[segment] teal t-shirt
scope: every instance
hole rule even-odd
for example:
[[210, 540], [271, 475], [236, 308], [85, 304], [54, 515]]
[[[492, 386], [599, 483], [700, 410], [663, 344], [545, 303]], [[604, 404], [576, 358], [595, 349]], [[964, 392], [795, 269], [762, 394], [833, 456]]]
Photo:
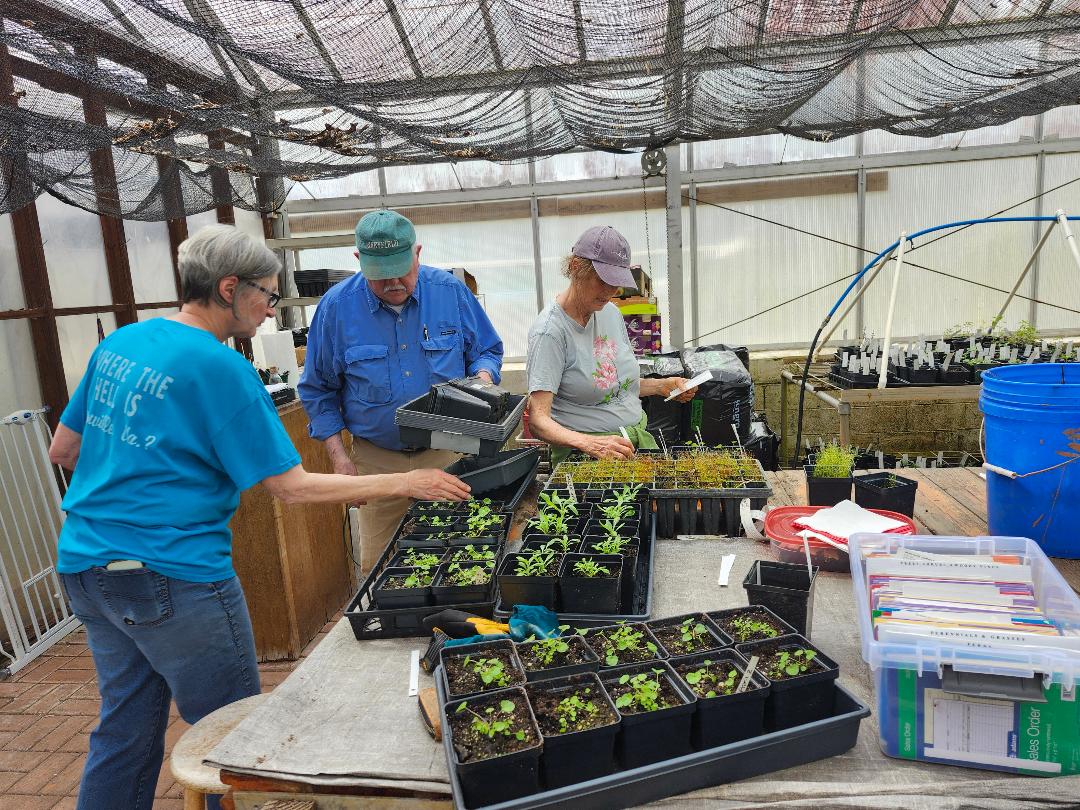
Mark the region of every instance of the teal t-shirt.
[[230, 520], [239, 502], [240, 492], [267, 477], [283, 473], [301, 461], [256, 371], [243, 356], [218, 341], [212, 333], [162, 317], [120, 328], [97, 346], [84, 376], [61, 417], [61, 423], [82, 436], [79, 458], [62, 506], [68, 514], [59, 538], [57, 571], [75, 573], [119, 559], [133, 559], [166, 576], [197, 582], [212, 582], [232, 577]]

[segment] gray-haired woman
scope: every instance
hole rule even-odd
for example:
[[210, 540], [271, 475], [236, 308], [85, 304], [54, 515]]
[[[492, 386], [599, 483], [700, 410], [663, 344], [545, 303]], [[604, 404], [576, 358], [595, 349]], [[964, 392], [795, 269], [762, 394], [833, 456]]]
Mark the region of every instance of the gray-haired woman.
[[219, 707], [260, 691], [252, 630], [242, 591], [232, 567], [229, 523], [243, 490], [261, 481], [284, 502], [343, 502], [405, 496], [427, 499], [464, 499], [469, 487], [438, 469], [360, 477], [306, 473], [254, 368], [222, 341], [252, 336], [277, 303], [279, 263], [274, 254], [233, 227], [206, 227], [179, 246], [183, 306], [177, 315], [125, 326], [101, 342], [61, 419], [49, 454], [53, 461], [75, 471], [63, 504], [68, 515], [59, 539], [58, 568], [74, 614], [85, 624], [102, 698], [100, 724], [92, 734], [78, 801], [79, 810], [151, 810], [162, 759], [171, 696], [185, 721], [193, 723]]

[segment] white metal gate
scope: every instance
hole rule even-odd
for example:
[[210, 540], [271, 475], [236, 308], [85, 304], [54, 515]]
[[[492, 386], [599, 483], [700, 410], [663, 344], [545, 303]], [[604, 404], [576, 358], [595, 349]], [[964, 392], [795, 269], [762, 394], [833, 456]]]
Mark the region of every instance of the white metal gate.
[[8, 661], [0, 661], [0, 681], [24, 667], [58, 640], [79, 626], [78, 620], [70, 614], [55, 568], [57, 543], [64, 516], [60, 508], [61, 494], [55, 468], [47, 457], [52, 435], [42, 409], [20, 411], [0, 420], [0, 621], [7, 637], [0, 635], [0, 655]]

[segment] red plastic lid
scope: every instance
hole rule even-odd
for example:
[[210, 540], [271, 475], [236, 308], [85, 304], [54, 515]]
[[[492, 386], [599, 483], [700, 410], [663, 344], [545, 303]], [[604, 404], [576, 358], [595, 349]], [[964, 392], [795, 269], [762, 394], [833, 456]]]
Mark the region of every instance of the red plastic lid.
[[[786, 506], [772, 509], [765, 515], [764, 534], [775, 544], [782, 547], [801, 550], [803, 546], [803, 538], [797, 533], [801, 530], [795, 528], [794, 522], [829, 507], [821, 506]], [[876, 514], [908, 524], [913, 534], [917, 532], [913, 520], [904, 515], [886, 510], [870, 509]], [[817, 539], [810, 537], [807, 542], [812, 553], [815, 549], [831, 548], [829, 545]]]

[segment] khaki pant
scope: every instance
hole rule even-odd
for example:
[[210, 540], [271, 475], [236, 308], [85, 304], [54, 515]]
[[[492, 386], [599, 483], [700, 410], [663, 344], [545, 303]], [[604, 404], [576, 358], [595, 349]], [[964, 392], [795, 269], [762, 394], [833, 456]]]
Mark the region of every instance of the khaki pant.
[[[359, 475], [402, 473], [424, 468], [444, 468], [461, 457], [457, 454], [449, 451], [431, 449], [410, 453], [387, 450], [354, 435], [350, 455]], [[370, 572], [391, 539], [399, 523], [412, 501], [406, 497], [378, 499], [359, 507], [360, 525], [361, 566], [365, 574]]]

